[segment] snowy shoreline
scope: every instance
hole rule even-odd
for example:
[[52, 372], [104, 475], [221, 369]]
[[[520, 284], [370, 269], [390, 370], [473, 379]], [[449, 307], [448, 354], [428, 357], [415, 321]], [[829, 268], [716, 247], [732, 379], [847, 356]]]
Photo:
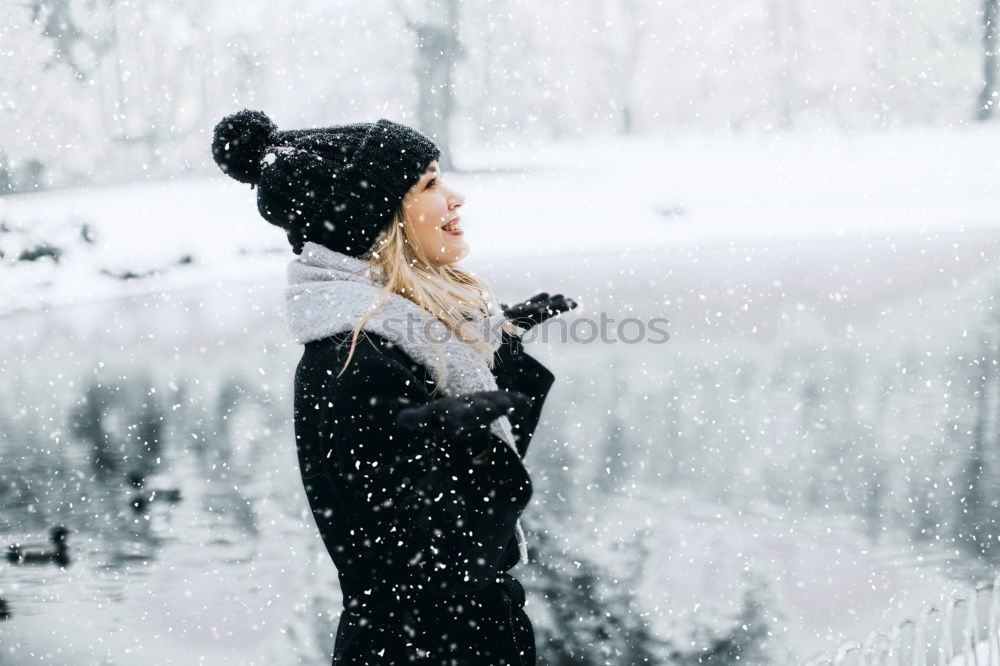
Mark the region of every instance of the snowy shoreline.
[[[519, 261], [558, 261], [606, 255], [626, 256], [702, 248], [778, 247], [791, 243], [869, 242], [914, 235], [945, 242], [954, 234], [1000, 234], [1000, 191], [992, 186], [999, 163], [991, 147], [1000, 132], [992, 126], [955, 129], [916, 128], [881, 134], [806, 134], [618, 139], [540, 146], [524, 156], [525, 170], [489, 172], [476, 166], [511, 162], [509, 150], [468, 154], [468, 171], [445, 175], [466, 195], [465, 216], [471, 252], [465, 263], [474, 271]], [[262, 221], [256, 209], [255, 192], [221, 176], [0, 196], [0, 266], [8, 288], [0, 299], [0, 316], [61, 306], [252, 279], [284, 282], [284, 267], [293, 257], [283, 231]], [[616, 155], [610, 170], [596, 155]]]

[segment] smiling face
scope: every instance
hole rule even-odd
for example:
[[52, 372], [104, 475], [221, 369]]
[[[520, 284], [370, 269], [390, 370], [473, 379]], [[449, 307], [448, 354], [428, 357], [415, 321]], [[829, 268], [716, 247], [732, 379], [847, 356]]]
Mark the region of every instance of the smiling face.
[[469, 250], [458, 221], [458, 207], [464, 203], [465, 197], [443, 183], [437, 163], [434, 159], [419, 180], [404, 196], [402, 203], [406, 219], [411, 226], [412, 237], [432, 263], [439, 266], [455, 263], [466, 256]]

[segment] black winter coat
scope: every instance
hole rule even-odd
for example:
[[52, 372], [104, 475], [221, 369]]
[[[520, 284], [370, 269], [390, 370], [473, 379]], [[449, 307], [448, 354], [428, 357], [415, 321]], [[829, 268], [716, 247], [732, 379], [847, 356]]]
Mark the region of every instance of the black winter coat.
[[[519, 561], [514, 526], [532, 496], [531, 480], [522, 462], [554, 378], [549, 370], [523, 351], [519, 341], [505, 334], [493, 370], [499, 389], [518, 390], [532, 398], [531, 409], [510, 416], [518, 454], [486, 428], [472, 436], [476, 441], [453, 441], [400, 428], [394, 421], [397, 411], [438, 398], [427, 369], [383, 337], [363, 331], [346, 372], [338, 377], [350, 347], [350, 332], [307, 343], [295, 374], [295, 430], [301, 475], [316, 524], [338, 571], [344, 603], [335, 643], [333, 665], [456, 664], [535, 664], [534, 633], [523, 607], [524, 589], [507, 571]], [[489, 448], [485, 462], [473, 463], [472, 456]]]

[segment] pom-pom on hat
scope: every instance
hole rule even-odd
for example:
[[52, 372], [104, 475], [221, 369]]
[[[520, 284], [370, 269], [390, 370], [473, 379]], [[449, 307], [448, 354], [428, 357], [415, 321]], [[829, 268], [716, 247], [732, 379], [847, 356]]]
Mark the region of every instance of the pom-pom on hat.
[[428, 137], [409, 127], [384, 119], [371, 123], [358, 123], [322, 128], [279, 131], [274, 123], [263, 112], [245, 109], [222, 119], [215, 127], [211, 149], [215, 160], [226, 175], [257, 188], [258, 210], [266, 220], [285, 230], [295, 253], [299, 254], [307, 240], [354, 257], [360, 257], [371, 247], [378, 235], [392, 220], [392, 215], [406, 193], [419, 179], [431, 161], [437, 160], [441, 152]]

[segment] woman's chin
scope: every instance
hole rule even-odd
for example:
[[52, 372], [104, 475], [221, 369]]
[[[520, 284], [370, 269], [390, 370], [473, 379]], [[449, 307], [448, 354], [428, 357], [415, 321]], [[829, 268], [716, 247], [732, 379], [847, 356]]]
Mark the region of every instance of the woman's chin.
[[464, 239], [457, 239], [457, 242], [454, 242], [443, 248], [439, 255], [439, 264], [444, 265], [455, 263], [465, 258], [469, 254], [470, 250], [469, 246]]

